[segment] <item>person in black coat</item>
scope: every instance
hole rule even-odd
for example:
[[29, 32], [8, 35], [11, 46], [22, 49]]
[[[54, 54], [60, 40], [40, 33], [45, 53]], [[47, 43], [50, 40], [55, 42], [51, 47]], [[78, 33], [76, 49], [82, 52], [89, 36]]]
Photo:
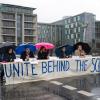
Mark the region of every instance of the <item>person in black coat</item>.
[[47, 50], [46, 49], [44, 46], [42, 46], [39, 51], [38, 54], [38, 59], [48, 59], [48, 57], [49, 51]]
[[14, 50], [12, 48], [8, 48], [7, 51], [8, 52], [4, 54], [3, 62], [4, 61], [9, 62], [13, 62], [14, 60], [15, 58], [16, 60], [16, 56]]
[[[3, 81], [4, 73], [4, 69], [2, 64], [0, 64], [0, 79], [2, 83]], [[4, 61], [3, 60], [4, 54], [2, 48], [0, 48], [0, 62]]]
[[[13, 62], [14, 60], [15, 58], [16, 60], [16, 56], [14, 52], [13, 48], [7, 48], [7, 51], [5, 52], [3, 58], [2, 56], [2, 61], [0, 62]], [[0, 64], [0, 68], [1, 74], [0, 72], [1, 78], [1, 82], [3, 82], [4, 72], [3, 66], [1, 65]]]
[[22, 61], [28, 61], [30, 57], [31, 58], [35, 58], [34, 57], [33, 51], [32, 53], [29, 48], [26, 48], [24, 52], [22, 53], [20, 58], [24, 60]]
[[59, 57], [60, 58], [67, 58], [66, 52], [66, 48], [64, 47], [62, 47]]

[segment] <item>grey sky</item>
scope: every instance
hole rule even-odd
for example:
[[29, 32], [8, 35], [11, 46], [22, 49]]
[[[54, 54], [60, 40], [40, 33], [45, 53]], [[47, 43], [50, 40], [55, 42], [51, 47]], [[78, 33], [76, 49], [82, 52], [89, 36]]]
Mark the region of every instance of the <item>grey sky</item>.
[[96, 14], [96, 19], [100, 20], [100, 12], [99, 14], [100, 6], [100, 0], [0, 0], [0, 3], [6, 3], [20, 5], [25, 6], [38, 8], [35, 10], [35, 14], [36, 12], [38, 16], [38, 21], [41, 22], [52, 22], [60, 19], [64, 16], [70, 16], [78, 14], [84, 12], [90, 12]]

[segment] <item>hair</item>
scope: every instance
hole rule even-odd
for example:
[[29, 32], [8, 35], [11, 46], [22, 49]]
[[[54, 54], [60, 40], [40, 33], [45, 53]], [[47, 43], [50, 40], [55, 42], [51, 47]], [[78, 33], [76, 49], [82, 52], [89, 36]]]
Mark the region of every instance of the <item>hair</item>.
[[41, 51], [43, 49], [47, 49], [43, 46], [42, 45], [39, 51]]
[[7, 50], [7, 53], [9, 53], [9, 50], [12, 49], [12, 53], [14, 53], [14, 52], [12, 47], [9, 47], [5, 50]]
[[82, 48], [83, 49], [82, 45], [77, 45], [76, 49], [80, 48], [78, 47], [81, 46]]

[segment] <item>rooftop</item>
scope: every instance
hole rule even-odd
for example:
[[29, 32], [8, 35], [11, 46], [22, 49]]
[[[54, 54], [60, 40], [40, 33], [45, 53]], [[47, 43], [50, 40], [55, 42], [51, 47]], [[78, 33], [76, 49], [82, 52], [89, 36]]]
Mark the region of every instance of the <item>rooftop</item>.
[[7, 4], [0, 3], [0, 6], [5, 7], [9, 7], [18, 8], [22, 8], [26, 9], [35, 10], [36, 8], [29, 7], [21, 6], [17, 5]]

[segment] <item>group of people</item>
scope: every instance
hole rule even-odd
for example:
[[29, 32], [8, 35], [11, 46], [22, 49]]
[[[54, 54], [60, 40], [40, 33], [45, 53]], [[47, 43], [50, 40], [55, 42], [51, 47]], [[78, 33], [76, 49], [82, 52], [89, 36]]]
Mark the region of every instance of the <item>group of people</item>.
[[[43, 45], [38, 52], [37, 55], [37, 59], [48, 59], [49, 52]], [[22, 53], [20, 58], [24, 60], [22, 61], [28, 61], [30, 57], [31, 58], [34, 58], [35, 56], [33, 52], [29, 50], [31, 49], [27, 48], [26, 48], [24, 52]]]
[[[14, 60], [15, 58], [16, 60], [16, 54], [14, 50], [12, 49], [14, 48], [8, 48], [5, 53], [0, 53], [0, 62], [13, 62]], [[29, 59], [30, 58], [34, 58], [35, 56], [35, 55], [32, 51], [31, 52], [29, 48], [26, 48], [25, 51], [24, 50], [20, 56], [20, 58], [24, 61], [28, 61]], [[37, 55], [37, 59], [48, 59], [49, 51], [50, 50], [47, 50], [43, 45], [38, 52]]]
[[[8, 48], [7, 49], [4, 53], [3, 50], [0, 50], [0, 62], [13, 62], [14, 60], [15, 58], [16, 60], [16, 55], [13, 49], [13, 48], [10, 47]], [[30, 57], [31, 58], [34, 58], [35, 56], [33, 52], [29, 50], [31, 49], [27, 48], [26, 47], [25, 52], [24, 50], [20, 56], [20, 58], [24, 61], [28, 61]], [[42, 46], [39, 51], [38, 54], [38, 58], [36, 59], [48, 59], [48, 54], [49, 54], [48, 50], [44, 47]], [[4, 72], [4, 70], [2, 64], [0, 64], [0, 74], [1, 82], [3, 82]]]
[[[16, 60], [16, 56], [14, 51], [13, 48], [8, 48], [6, 53], [2, 54], [1, 52], [0, 55], [0, 61], [3, 62], [13, 62], [14, 60], [15, 58]], [[37, 54], [37, 58], [38, 60], [43, 59], [48, 59], [49, 55], [49, 50], [47, 50], [43, 45], [39, 50]], [[31, 58], [35, 58], [35, 54], [31, 51], [30, 50], [29, 48], [26, 48], [25, 51], [24, 50], [20, 56], [20, 58], [24, 61], [28, 61], [30, 57]], [[85, 51], [83, 50], [81, 45], [78, 45], [76, 50], [75, 51], [73, 55], [83, 57], [86, 55]], [[71, 55], [66, 55], [66, 51], [67, 52], [65, 47], [64, 46], [61, 50], [59, 58], [67, 58], [73, 56]]]
[[86, 53], [83, 49], [81, 45], [78, 45], [76, 48], [76, 49], [73, 54], [67, 55], [66, 54], [67, 51], [65, 47], [62, 47], [59, 57], [60, 58], [68, 58], [72, 57], [72, 55], [81, 57], [85, 57]]
[[[14, 48], [8, 48], [6, 52], [5, 53], [1, 53], [0, 51], [0, 62], [13, 62], [14, 60], [15, 58], [16, 60], [16, 55], [13, 49]], [[37, 54], [37, 58], [38, 60], [47, 59], [49, 58], [49, 50], [47, 50], [43, 45], [39, 50]], [[31, 49], [27, 48], [26, 47], [25, 52], [24, 50], [20, 56], [20, 58], [24, 61], [28, 61], [30, 57], [31, 58], [35, 58], [35, 56], [33, 52], [29, 50]], [[76, 51], [75, 49], [74, 55], [77, 56], [84, 57], [86, 54], [84, 50], [83, 50], [81, 45], [78, 45]], [[70, 56], [66, 55], [66, 51], [67, 52], [65, 47], [64, 46], [61, 50], [59, 58], [68, 58], [72, 56], [71, 54], [71, 56], [69, 55]], [[0, 72], [1, 78], [2, 81], [3, 79], [4, 73], [3, 68], [0, 64], [1, 67], [0, 68], [1, 74]]]

